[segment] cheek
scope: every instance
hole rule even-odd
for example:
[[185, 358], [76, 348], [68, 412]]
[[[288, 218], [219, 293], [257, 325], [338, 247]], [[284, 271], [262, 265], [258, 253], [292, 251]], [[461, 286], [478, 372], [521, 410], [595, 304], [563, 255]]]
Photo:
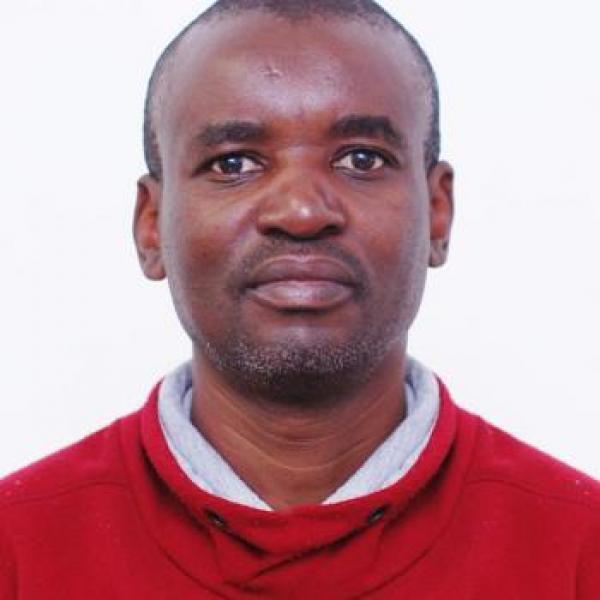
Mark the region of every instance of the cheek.
[[429, 222], [427, 205], [424, 201], [388, 202], [386, 211], [381, 211], [376, 220], [371, 218], [370, 226], [366, 229], [367, 238], [364, 244], [364, 248], [370, 248], [370, 261], [382, 275], [392, 277], [410, 273], [414, 270], [420, 271], [426, 268], [429, 255]]
[[163, 195], [168, 210], [162, 211], [161, 238], [165, 268], [175, 307], [184, 326], [192, 337], [197, 337], [200, 331], [206, 332], [231, 316], [232, 295], [228, 286], [232, 267], [252, 232], [250, 211], [245, 203], [232, 201], [226, 198], [209, 196], [190, 185], [177, 190], [165, 188], [169, 192]]
[[427, 202], [423, 201], [388, 203], [389, 210], [380, 213], [377, 221], [372, 221], [366, 237], [363, 242], [363, 247], [369, 249], [368, 260], [373, 271], [374, 294], [377, 305], [381, 308], [381, 315], [404, 326], [408, 326], [414, 318], [420, 304], [424, 288], [429, 256], [429, 223]]
[[234, 251], [235, 235], [229, 227], [207, 211], [198, 210], [198, 203], [189, 202], [189, 197], [186, 202], [173, 203], [174, 207], [161, 222], [161, 240], [164, 263], [173, 303], [180, 321], [188, 335], [196, 344], [211, 336], [212, 332], [223, 328], [231, 311], [227, 311], [228, 296], [224, 293], [228, 264]]
[[163, 212], [164, 217], [161, 223], [161, 241], [167, 265], [167, 275], [192, 279], [195, 284], [208, 279], [215, 274], [221, 273], [242, 235], [244, 216], [243, 212], [230, 204], [226, 199], [212, 199], [192, 189], [182, 189], [170, 194], [166, 200], [169, 210]]

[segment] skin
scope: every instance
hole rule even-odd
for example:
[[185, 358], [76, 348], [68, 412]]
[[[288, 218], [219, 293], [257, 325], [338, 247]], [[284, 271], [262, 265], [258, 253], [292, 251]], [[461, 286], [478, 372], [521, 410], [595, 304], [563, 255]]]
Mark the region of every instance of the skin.
[[[276, 510], [322, 501], [346, 481], [404, 417], [404, 371], [407, 333], [420, 304], [428, 266], [440, 266], [446, 259], [453, 209], [451, 167], [442, 161], [426, 173], [423, 151], [428, 128], [429, 109], [422, 76], [404, 39], [393, 31], [358, 22], [315, 19], [294, 24], [264, 14], [250, 13], [195, 28], [185, 39], [162, 81], [155, 123], [164, 170], [161, 182], [147, 175], [140, 179], [133, 227], [142, 270], [150, 279], [168, 279], [178, 315], [193, 344], [193, 422], [256, 493]], [[243, 344], [242, 356], [256, 354], [285, 374], [251, 378], [223, 355]], [[260, 124], [260, 137], [243, 127], [244, 140], [223, 136], [223, 122]], [[397, 137], [379, 127], [347, 126], [357, 114], [390, 124]], [[307, 355], [324, 363], [313, 375], [304, 370]], [[326, 359], [339, 354], [347, 363], [337, 371]], [[353, 351], [362, 344], [369, 352]]]

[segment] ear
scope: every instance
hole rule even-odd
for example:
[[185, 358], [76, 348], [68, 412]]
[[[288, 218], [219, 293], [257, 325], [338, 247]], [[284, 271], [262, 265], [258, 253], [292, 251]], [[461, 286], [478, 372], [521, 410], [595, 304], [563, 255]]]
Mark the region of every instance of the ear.
[[159, 220], [162, 186], [160, 182], [148, 174], [139, 179], [137, 185], [137, 196], [133, 224], [133, 233], [139, 261], [143, 272], [148, 279], [155, 280], [164, 279], [166, 275], [161, 254], [161, 250]]
[[430, 249], [429, 266], [438, 267], [444, 264], [448, 255], [450, 234], [454, 211], [453, 187], [454, 175], [452, 167], [447, 163], [442, 161], [437, 163], [430, 171], [428, 175], [428, 183], [430, 202]]

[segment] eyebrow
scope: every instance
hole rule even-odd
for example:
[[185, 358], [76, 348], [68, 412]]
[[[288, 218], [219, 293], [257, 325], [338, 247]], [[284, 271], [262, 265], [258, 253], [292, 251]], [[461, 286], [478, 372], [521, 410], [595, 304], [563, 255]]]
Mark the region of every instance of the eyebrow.
[[343, 117], [334, 123], [330, 129], [330, 135], [336, 138], [359, 137], [358, 136], [383, 138], [391, 144], [399, 148], [403, 148], [405, 144], [404, 137], [396, 129], [389, 118], [385, 116], [378, 116], [354, 114]]
[[236, 120], [232, 120], [221, 123], [209, 124], [195, 137], [195, 141], [201, 145], [207, 147], [214, 147], [222, 144], [229, 143], [260, 142], [265, 141], [269, 136], [265, 126], [256, 122]]
[[[352, 114], [339, 119], [330, 127], [329, 134], [332, 138], [369, 137], [377, 137], [382, 138], [398, 148], [404, 148], [404, 137], [396, 130], [388, 116]], [[220, 123], [207, 124], [199, 134], [195, 136], [194, 141], [202, 146], [210, 148], [229, 143], [265, 142], [270, 136], [267, 127], [263, 124], [252, 121], [230, 120]]]

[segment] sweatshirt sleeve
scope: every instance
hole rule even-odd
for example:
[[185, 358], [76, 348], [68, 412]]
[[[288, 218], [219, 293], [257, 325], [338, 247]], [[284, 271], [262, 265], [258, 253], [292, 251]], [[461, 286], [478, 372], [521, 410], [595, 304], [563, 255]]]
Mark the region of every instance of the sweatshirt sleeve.
[[13, 553], [6, 533], [4, 530], [3, 524], [0, 520], [0, 598], [3, 600], [16, 600], [17, 596], [16, 583], [16, 565]]
[[583, 547], [580, 557], [579, 564], [577, 582], [577, 591], [576, 600], [596, 600], [600, 598], [600, 522], [596, 527], [591, 529], [586, 543]]

